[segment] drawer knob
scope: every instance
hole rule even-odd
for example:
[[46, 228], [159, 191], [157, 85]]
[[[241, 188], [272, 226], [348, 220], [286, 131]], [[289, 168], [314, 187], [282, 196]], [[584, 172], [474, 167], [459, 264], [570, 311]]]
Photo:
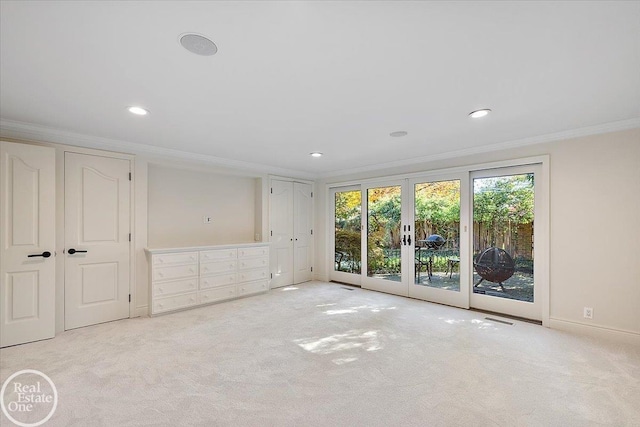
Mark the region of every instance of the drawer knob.
[[165, 307], [163, 305], [163, 304], [160, 303], [159, 306], [161, 308]]
[[194, 270], [191, 268], [189, 268], [189, 272], [192, 273], [194, 273]]
[[190, 298], [190, 302], [194, 302], [196, 300], [194, 298]]
[[158, 288], [159, 293], [162, 293], [163, 291], [163, 289], [162, 288]]
[[163, 277], [164, 277], [163, 273], [159, 272], [158, 271], [158, 276]]

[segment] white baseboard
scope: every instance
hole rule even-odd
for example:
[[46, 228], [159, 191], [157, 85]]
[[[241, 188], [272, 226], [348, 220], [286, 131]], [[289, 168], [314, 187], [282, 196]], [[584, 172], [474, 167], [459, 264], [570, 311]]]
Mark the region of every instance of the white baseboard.
[[149, 315], [149, 313], [148, 306], [142, 306], [140, 307], [136, 307], [135, 309], [135, 313], [134, 317], [145, 317]]
[[585, 324], [551, 317], [549, 324], [550, 328], [601, 339], [605, 339], [637, 345], [640, 345], [640, 333]]

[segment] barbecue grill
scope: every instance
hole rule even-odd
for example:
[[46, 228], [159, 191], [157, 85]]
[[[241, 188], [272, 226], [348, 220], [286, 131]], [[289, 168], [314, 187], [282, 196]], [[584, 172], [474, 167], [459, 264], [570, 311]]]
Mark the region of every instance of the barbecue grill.
[[441, 236], [436, 234], [432, 234], [425, 240], [424, 241], [426, 247], [430, 249], [438, 249], [442, 247], [446, 242], [446, 240]]
[[502, 290], [504, 290], [503, 283], [513, 275], [515, 270], [515, 262], [507, 252], [502, 249], [494, 247], [490, 247], [481, 252], [474, 261], [474, 265], [476, 272], [480, 275], [481, 280], [473, 286], [477, 286], [484, 280], [499, 284]]

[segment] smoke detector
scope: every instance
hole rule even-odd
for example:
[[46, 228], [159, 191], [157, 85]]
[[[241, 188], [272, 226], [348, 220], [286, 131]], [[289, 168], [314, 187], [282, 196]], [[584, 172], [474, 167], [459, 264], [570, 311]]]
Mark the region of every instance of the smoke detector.
[[217, 53], [218, 48], [213, 41], [202, 35], [194, 33], [185, 33], [180, 35], [179, 40], [180, 44], [187, 50], [195, 54], [203, 56], [211, 56]]

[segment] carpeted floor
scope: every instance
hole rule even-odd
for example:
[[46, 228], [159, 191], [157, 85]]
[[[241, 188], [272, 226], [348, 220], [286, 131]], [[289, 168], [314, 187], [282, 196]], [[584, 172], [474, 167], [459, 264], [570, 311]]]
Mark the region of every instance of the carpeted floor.
[[[293, 287], [276, 289], [266, 294], [154, 318], [129, 319], [65, 332], [53, 339], [0, 350], [0, 380], [21, 369], [37, 369], [48, 375], [57, 387], [59, 398], [57, 410], [47, 425], [59, 426], [194, 425], [219, 426], [545, 426], [640, 425], [640, 348], [594, 340], [516, 321], [510, 326], [486, 320], [484, 314], [328, 283], [314, 282]], [[12, 424], [1, 414], [2, 426]]]

